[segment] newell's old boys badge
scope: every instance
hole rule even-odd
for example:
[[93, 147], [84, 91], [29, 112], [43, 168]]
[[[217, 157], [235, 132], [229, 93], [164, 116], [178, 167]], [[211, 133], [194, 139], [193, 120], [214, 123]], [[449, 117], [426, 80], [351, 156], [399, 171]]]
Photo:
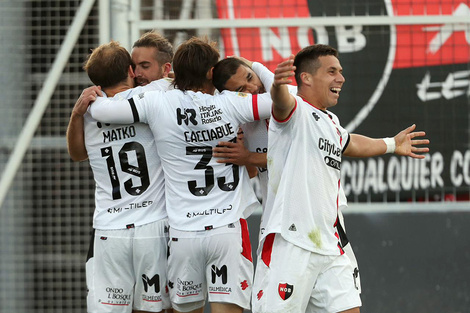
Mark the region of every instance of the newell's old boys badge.
[[292, 295], [294, 286], [286, 283], [280, 283], [278, 287], [278, 292], [281, 298], [281, 299], [286, 300]]

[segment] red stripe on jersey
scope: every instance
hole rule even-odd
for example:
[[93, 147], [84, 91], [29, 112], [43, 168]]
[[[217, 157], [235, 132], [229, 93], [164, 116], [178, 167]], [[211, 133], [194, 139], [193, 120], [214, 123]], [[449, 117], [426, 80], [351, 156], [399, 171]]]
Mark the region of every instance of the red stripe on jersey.
[[258, 102], [258, 98], [257, 94], [256, 94], [252, 96], [252, 100], [253, 112], [254, 118], [255, 120], [259, 120], [260, 118], [259, 119]]
[[297, 107], [297, 99], [293, 98], [295, 99], [295, 104], [294, 108], [293, 108], [288, 116], [288, 117], [283, 120], [279, 120], [274, 116], [273, 111], [271, 115], [272, 115], [273, 119], [280, 123], [283, 123], [289, 120], [293, 114]]
[[273, 244], [275, 236], [275, 233], [272, 233], [267, 235], [264, 241], [263, 246], [261, 257], [262, 261], [266, 264], [265, 265], [269, 267], [270, 265], [272, 252]]
[[249, 232], [246, 220], [244, 219], [240, 219], [241, 228], [242, 242], [242, 255], [251, 262], [253, 262], [252, 257], [252, 251], [251, 244], [249, 236]]
[[337, 208], [337, 212], [339, 208], [339, 198], [340, 184], [340, 180], [338, 180], [338, 190], [336, 202]]
[[341, 246], [339, 242], [338, 244], [338, 247], [340, 251], [340, 255], [343, 255], [345, 252]]

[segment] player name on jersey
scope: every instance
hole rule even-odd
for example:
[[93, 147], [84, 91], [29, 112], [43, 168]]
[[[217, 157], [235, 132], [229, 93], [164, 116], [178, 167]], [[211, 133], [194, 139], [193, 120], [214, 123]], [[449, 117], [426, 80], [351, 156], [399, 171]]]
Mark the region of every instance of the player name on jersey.
[[135, 128], [132, 124], [131, 126], [126, 126], [108, 130], [105, 130], [102, 132], [103, 136], [103, 143], [130, 138], [134, 137], [136, 136], [136, 132]]
[[188, 131], [184, 132], [185, 140], [187, 142], [200, 142], [216, 140], [223, 138], [223, 137], [235, 134], [235, 132], [231, 124], [229, 123], [219, 126], [214, 128], [206, 130], [194, 131]]

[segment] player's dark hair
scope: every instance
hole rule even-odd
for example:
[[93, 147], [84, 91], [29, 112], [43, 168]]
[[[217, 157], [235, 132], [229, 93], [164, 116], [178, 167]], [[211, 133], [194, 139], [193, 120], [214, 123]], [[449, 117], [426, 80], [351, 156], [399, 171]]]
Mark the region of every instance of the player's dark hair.
[[92, 50], [92, 54], [89, 54], [84, 64], [83, 68], [87, 73], [90, 79], [94, 84], [103, 88], [113, 87], [124, 81], [128, 78], [128, 70], [130, 65], [133, 66], [132, 60], [129, 52], [116, 41], [112, 41], [106, 44], [103, 44]]
[[144, 47], [148, 48], [152, 47], [156, 48], [155, 60], [161, 65], [172, 62], [174, 54], [172, 44], [162, 35], [155, 31], [149, 31], [151, 32], [144, 33], [138, 40], [133, 43], [133, 48]]
[[235, 58], [227, 58], [218, 62], [214, 67], [213, 72], [213, 76], [212, 80], [214, 85], [220, 93], [221, 92], [228, 89], [224, 86], [230, 78], [236, 73], [240, 66], [244, 66], [248, 67], [248, 65], [239, 59]]
[[212, 82], [207, 78], [207, 74], [212, 67], [219, 61], [219, 53], [216, 47], [216, 43], [204, 38], [192, 37], [192, 38], [181, 44], [175, 53], [173, 61], [173, 69], [175, 74], [174, 83], [175, 87], [181, 90], [203, 89], [208, 83]]
[[338, 51], [334, 48], [330, 46], [321, 44], [316, 44], [304, 48], [300, 51], [299, 51], [295, 57], [293, 65], [296, 67], [295, 74], [295, 79], [298, 87], [300, 87], [302, 83], [301, 78], [301, 73], [306, 72], [311, 74], [315, 74], [315, 73], [321, 65], [318, 58], [322, 56], [326, 56], [330, 55], [338, 57]]

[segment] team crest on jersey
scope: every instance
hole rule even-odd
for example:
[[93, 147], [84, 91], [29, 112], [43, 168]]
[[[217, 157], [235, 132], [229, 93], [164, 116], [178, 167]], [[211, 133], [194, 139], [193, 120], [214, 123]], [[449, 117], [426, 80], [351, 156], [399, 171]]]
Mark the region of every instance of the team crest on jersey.
[[246, 97], [249, 95], [247, 93], [241, 92], [237, 92], [237, 95], [240, 97]]
[[279, 283], [278, 288], [278, 292], [282, 300], [287, 300], [291, 296], [293, 292], [294, 286], [286, 283]]

